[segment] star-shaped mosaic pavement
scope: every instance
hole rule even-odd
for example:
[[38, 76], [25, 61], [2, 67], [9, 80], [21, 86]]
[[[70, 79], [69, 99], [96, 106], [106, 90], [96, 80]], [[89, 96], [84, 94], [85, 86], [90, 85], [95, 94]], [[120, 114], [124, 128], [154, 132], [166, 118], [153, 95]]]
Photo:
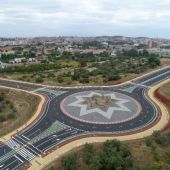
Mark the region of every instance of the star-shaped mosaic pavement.
[[[85, 116], [85, 115], [97, 113], [108, 119], [112, 119], [111, 118], [115, 111], [119, 111], [130, 112], [132, 111], [124, 104], [130, 102], [129, 100], [121, 98], [115, 97], [117, 96], [113, 93], [109, 94], [104, 94], [97, 92], [91, 92], [87, 95], [81, 95], [75, 96], [76, 100], [75, 102], [69, 104], [69, 106], [72, 106], [80, 108], [80, 116]], [[92, 100], [96, 97], [97, 95], [98, 97], [99, 98], [94, 100], [102, 100], [99, 102], [91, 103], [89, 104], [90, 101], [93, 102]], [[109, 100], [105, 102], [104, 101], [103, 99]]]

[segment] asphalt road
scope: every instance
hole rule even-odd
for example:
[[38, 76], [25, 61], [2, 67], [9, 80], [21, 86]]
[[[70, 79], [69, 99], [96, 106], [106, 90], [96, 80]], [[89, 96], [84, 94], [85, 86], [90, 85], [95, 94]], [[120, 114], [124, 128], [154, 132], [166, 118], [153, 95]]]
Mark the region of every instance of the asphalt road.
[[[44, 111], [42, 115], [36, 122], [21, 132], [19, 132], [8, 141], [0, 145], [0, 170], [4, 170], [21, 169], [28, 165], [30, 161], [34, 159], [34, 158], [43, 154], [47, 154], [52, 148], [61, 146], [58, 144], [61, 144], [69, 139], [87, 134], [122, 134], [130, 132], [134, 132], [140, 129], [146, 128], [155, 122], [160, 115], [159, 110], [148, 98], [145, 92], [154, 85], [159, 82], [170, 77], [170, 67], [166, 68], [151, 74], [135, 80], [132, 83], [121, 86], [115, 88], [111, 87], [85, 88], [74, 88], [60, 89], [52, 87], [48, 87], [43, 89], [41, 85], [37, 85], [29, 84], [22, 82], [15, 82], [8, 80], [0, 80], [0, 85], [21, 89], [27, 90], [31, 91], [36, 90], [36, 92], [44, 95], [47, 99]], [[142, 109], [139, 115], [135, 118], [126, 122], [119, 123], [115, 124], [91, 124], [79, 121], [71, 118], [66, 115], [61, 111], [60, 106], [60, 102], [67, 96], [78, 92], [90, 90], [90, 91], [99, 90], [106, 90], [113, 91], [127, 95], [133, 98], [139, 102], [142, 108]]]

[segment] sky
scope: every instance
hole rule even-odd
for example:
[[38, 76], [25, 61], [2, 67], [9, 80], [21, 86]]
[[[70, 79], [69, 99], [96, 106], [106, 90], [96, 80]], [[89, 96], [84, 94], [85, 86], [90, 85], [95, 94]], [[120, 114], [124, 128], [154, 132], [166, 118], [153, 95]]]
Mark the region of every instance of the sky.
[[106, 35], [110, 36], [119, 35], [136, 37], [140, 36], [170, 38], [170, 0], [0, 0], [0, 37], [22, 37], [45, 36], [101, 36]]

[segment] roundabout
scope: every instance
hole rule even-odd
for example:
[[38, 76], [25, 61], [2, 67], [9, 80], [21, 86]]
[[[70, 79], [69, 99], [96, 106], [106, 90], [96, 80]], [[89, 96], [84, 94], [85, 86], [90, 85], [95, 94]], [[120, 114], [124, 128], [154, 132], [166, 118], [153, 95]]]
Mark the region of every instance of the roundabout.
[[159, 112], [157, 112], [156, 107], [153, 103], [149, 100], [144, 88], [134, 89], [133, 93], [129, 93], [113, 88], [93, 88], [91, 89], [70, 89], [66, 92], [57, 97], [56, 100], [55, 106], [57, 109], [57, 120], [67, 125], [87, 132], [111, 134], [121, 134], [134, 133], [137, 131], [147, 128], [152, 125], [152, 123], [156, 121], [159, 117]]
[[128, 121], [133, 119], [139, 115], [141, 110], [141, 107], [139, 103], [134, 99], [133, 98], [123, 94], [117, 92], [96, 90], [97, 91], [85, 91], [77, 93], [71, 94], [73, 95], [68, 96], [61, 101], [61, 103], [60, 107], [63, 113], [70, 117], [79, 121], [94, 124], [116, 124]]
[[0, 85], [15, 89], [28, 91], [41, 97], [42, 101], [38, 108], [37, 113], [33, 120], [27, 123], [15, 131], [0, 140], [4, 142], [0, 146], [0, 166], [2, 170], [9, 169], [27, 169], [30, 167], [33, 169], [42, 169], [45, 165], [47, 163], [51, 162], [51, 154], [56, 158], [56, 154], [61, 156], [63, 153], [87, 142], [102, 142], [106, 140], [114, 138], [123, 141], [143, 138], [151, 135], [155, 131], [162, 130], [167, 124], [169, 120], [169, 115], [165, 107], [160, 102], [155, 99], [154, 94], [155, 89], [159, 87], [160, 82], [170, 77], [170, 67], [167, 67], [141, 77], [132, 81], [116, 86], [104, 87], [56, 87], [34, 84], [23, 82], [4, 79], [0, 79]]

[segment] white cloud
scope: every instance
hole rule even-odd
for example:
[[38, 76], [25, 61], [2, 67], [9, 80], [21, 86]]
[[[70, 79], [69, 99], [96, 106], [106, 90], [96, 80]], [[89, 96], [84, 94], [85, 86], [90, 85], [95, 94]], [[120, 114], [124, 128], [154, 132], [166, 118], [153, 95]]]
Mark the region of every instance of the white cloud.
[[[170, 19], [170, 0], [124, 0], [120, 1], [114, 0], [33, 0], [0, 0], [0, 31], [4, 32], [6, 36], [11, 35], [33, 35], [38, 33], [46, 35], [61, 35], [59, 34], [68, 35], [97, 35], [101, 34], [106, 35], [122, 34], [137, 35], [143, 34], [147, 36], [152, 36], [152, 30], [159, 30], [167, 34], [170, 26], [169, 17]], [[8, 25], [12, 29], [8, 28], [5, 33], [5, 29]], [[131, 32], [130, 29], [133, 29], [134, 32]], [[150, 27], [148, 30], [143, 28], [147, 28]], [[31, 31], [34, 29], [35, 33]], [[170, 37], [170, 32], [168, 36]]]

